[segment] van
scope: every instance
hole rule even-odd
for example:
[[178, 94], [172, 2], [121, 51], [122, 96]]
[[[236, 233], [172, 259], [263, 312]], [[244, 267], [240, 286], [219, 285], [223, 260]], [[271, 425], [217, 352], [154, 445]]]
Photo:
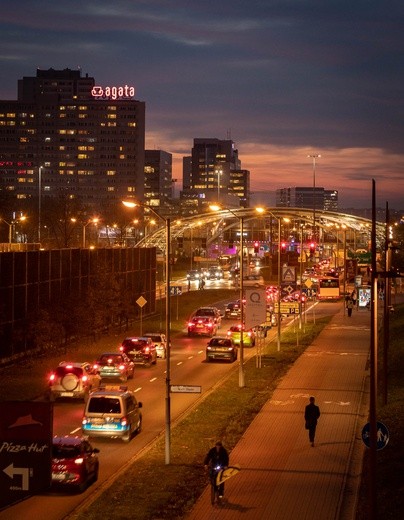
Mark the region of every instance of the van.
[[91, 393], [85, 407], [84, 416], [82, 420], [82, 433], [90, 437], [108, 437], [112, 438], [116, 437], [121, 438], [124, 442], [129, 442], [134, 434], [141, 432], [142, 422], [142, 415], [140, 410], [142, 403], [137, 401], [135, 395], [124, 386], [113, 385], [109, 385], [104, 387], [100, 387], [97, 391]]

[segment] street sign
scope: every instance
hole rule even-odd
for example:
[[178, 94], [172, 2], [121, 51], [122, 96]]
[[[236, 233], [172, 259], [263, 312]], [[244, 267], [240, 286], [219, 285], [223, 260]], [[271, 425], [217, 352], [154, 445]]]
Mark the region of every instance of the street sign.
[[53, 405], [48, 402], [30, 402], [5, 401], [0, 404], [0, 508], [5, 507], [30, 495], [43, 492], [49, 489], [51, 481], [52, 432], [53, 416]]
[[181, 295], [182, 293], [182, 286], [170, 286], [170, 295]]
[[300, 307], [299, 302], [281, 302], [280, 305], [280, 313], [283, 314], [299, 314]]
[[296, 271], [295, 267], [287, 266], [286, 267], [282, 267], [282, 282], [295, 282], [296, 280]]
[[266, 293], [265, 289], [249, 288], [245, 288], [245, 296], [246, 300], [245, 307], [245, 329], [248, 330], [255, 326], [262, 324], [266, 321], [266, 312], [267, 308], [266, 299]]
[[[377, 427], [376, 425], [377, 430], [376, 437], [377, 440], [376, 445], [377, 450], [381, 450], [388, 444], [389, 438], [389, 432], [386, 426], [382, 422], [377, 422]], [[365, 445], [370, 449], [370, 423], [366, 423], [362, 430], [362, 439]]]
[[147, 300], [142, 296], [140, 296], [136, 301], [137, 305], [142, 308], [147, 302]]
[[173, 393], [201, 393], [201, 386], [195, 385], [171, 385], [169, 390]]

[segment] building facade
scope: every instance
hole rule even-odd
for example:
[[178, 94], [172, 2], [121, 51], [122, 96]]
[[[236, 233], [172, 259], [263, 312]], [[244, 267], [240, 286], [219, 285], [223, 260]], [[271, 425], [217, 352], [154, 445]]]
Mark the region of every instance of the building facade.
[[172, 205], [173, 193], [172, 164], [172, 154], [161, 150], [145, 150], [145, 168], [144, 203], [153, 207], [157, 210], [161, 210], [163, 214], [167, 213]]
[[73, 200], [88, 212], [113, 212], [121, 200], [130, 197], [143, 201], [144, 189], [145, 103], [134, 99], [134, 88], [127, 85], [120, 87], [102, 87], [97, 85], [94, 78], [82, 74], [80, 70], [50, 70], [37, 70], [36, 77], [24, 77], [18, 81], [18, 100], [0, 102], [0, 188], [9, 212], [34, 210], [48, 198]]
[[222, 140], [215, 138], [195, 138], [193, 144], [191, 155], [183, 158], [183, 190], [181, 194], [181, 206], [187, 206], [190, 210], [194, 207], [194, 212], [200, 211], [208, 202], [216, 202], [228, 206], [237, 207], [241, 205], [248, 206], [250, 189], [250, 172], [242, 169], [237, 150], [232, 140]]
[[282, 188], [276, 190], [276, 207], [289, 207], [315, 209], [321, 210], [336, 211], [338, 210], [338, 190], [326, 190], [322, 187], [294, 187], [290, 188]]

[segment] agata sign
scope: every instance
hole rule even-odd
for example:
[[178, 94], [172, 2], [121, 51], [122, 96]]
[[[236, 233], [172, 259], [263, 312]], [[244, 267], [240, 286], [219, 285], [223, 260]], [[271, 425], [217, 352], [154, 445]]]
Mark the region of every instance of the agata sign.
[[126, 85], [124, 86], [105, 86], [107, 87], [95, 86], [93, 87], [91, 93], [94, 98], [107, 98], [115, 100], [119, 98], [132, 98], [135, 94], [135, 88], [131, 86]]

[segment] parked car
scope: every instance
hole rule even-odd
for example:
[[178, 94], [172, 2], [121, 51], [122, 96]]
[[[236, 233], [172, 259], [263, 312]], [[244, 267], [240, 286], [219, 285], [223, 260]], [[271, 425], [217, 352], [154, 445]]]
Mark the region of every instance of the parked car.
[[[231, 326], [227, 332], [227, 337], [231, 337], [236, 345], [240, 345], [241, 341], [241, 327], [242, 329], [241, 323], [237, 325]], [[249, 330], [247, 331], [243, 330], [243, 345], [247, 347], [251, 347], [255, 345], [255, 334], [253, 330]]]
[[82, 492], [91, 484], [98, 480], [99, 466], [99, 461], [98, 457], [99, 449], [93, 447], [89, 441], [85, 438], [80, 436], [67, 436], [54, 436], [52, 442], [52, 486], [61, 486]]
[[213, 336], [207, 345], [206, 352], [206, 361], [209, 362], [212, 360], [227, 360], [233, 363], [237, 358], [237, 347], [232, 339], [226, 336]]
[[217, 330], [217, 325], [212, 317], [206, 316], [200, 316], [202, 317], [194, 316], [188, 323], [188, 336], [199, 335], [205, 335], [212, 336], [216, 334]]
[[134, 364], [125, 353], [108, 352], [102, 354], [93, 366], [94, 371], [98, 373], [102, 379], [118, 379], [123, 382], [133, 378], [134, 374]]
[[98, 388], [100, 383], [100, 377], [93, 369], [92, 365], [87, 362], [77, 363], [79, 362], [68, 362], [62, 361], [55, 370], [51, 372], [48, 379], [49, 389], [49, 397], [51, 401], [61, 398], [70, 398], [87, 400], [89, 393], [93, 390]]
[[216, 325], [217, 328], [220, 328], [221, 322], [221, 314], [218, 308], [213, 306], [209, 307], [201, 307], [196, 310], [194, 314], [194, 317], [211, 317], [214, 321]]
[[165, 334], [161, 333], [148, 332], [143, 334], [144, 337], [149, 337], [152, 341], [155, 347], [157, 355], [158, 358], [165, 359], [166, 357], [167, 347], [167, 343]]
[[155, 345], [151, 338], [144, 336], [140, 337], [129, 337], [124, 339], [120, 347], [120, 351], [126, 354], [133, 363], [138, 363], [150, 366], [157, 363], [157, 353]]
[[140, 410], [142, 407], [142, 403], [137, 401], [135, 395], [124, 386], [106, 386], [99, 389], [91, 394], [85, 408], [84, 416], [82, 422], [82, 433], [92, 437], [117, 437], [122, 438], [125, 442], [129, 442], [133, 434], [141, 432], [142, 422], [142, 415]]

